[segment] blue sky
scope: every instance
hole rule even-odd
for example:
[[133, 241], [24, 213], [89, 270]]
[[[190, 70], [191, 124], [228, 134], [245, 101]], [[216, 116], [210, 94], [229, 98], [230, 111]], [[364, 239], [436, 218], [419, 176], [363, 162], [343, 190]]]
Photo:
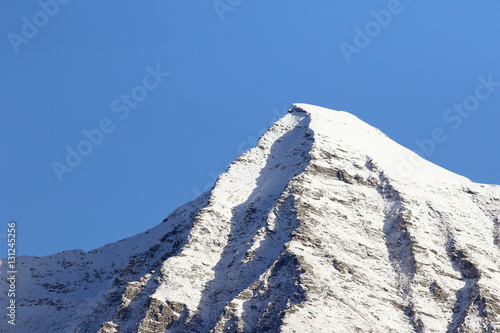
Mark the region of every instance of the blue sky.
[[[291, 1], [279, 3], [261, 0], [183, 1], [40, 1], [2, 1], [0, 5], [0, 78], [1, 128], [0, 219], [4, 225], [0, 237], [4, 249], [8, 220], [18, 221], [18, 253], [42, 256], [73, 248], [88, 250], [139, 233], [161, 222], [174, 209], [210, 187], [232, 160], [255, 143], [259, 134], [295, 101], [351, 112], [384, 132], [402, 145], [420, 151], [415, 139], [427, 143], [426, 159], [478, 182], [500, 184], [498, 169], [500, 158], [500, 20], [500, 3], [493, 1], [335, 1]], [[79, 161], [73, 157], [71, 173], [63, 167], [69, 149], [88, 154]], [[436, 127], [446, 133], [447, 141], [429, 144]], [[95, 145], [79, 144], [86, 139], [84, 132], [94, 140]], [[59, 178], [54, 170], [54, 161], [58, 164]]]

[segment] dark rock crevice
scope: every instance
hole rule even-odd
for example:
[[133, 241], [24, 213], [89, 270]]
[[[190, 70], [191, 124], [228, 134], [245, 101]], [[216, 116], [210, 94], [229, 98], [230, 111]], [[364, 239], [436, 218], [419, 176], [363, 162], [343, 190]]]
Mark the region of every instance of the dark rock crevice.
[[[401, 294], [405, 306], [403, 312], [408, 319], [415, 333], [421, 333], [425, 331], [424, 325], [414, 306], [412, 287], [413, 280], [417, 271], [417, 266], [414, 251], [414, 244], [409, 230], [412, 217], [411, 212], [405, 208], [404, 201], [401, 195], [391, 184], [388, 178], [381, 171], [379, 174], [379, 183], [377, 190], [384, 200], [388, 203], [383, 230], [385, 237], [386, 248], [389, 254], [389, 259], [396, 275], [397, 283], [397, 287]], [[366, 167], [374, 173], [378, 169], [371, 159], [367, 163]]]
[[499, 217], [495, 217], [493, 221], [494, 229], [494, 236], [493, 234], [494, 240], [494, 244], [500, 248], [500, 219]]
[[[301, 280], [300, 276], [304, 272], [297, 258], [289, 252], [285, 252], [276, 262], [271, 269], [271, 272], [264, 286], [264, 281], [261, 282], [254, 292], [251, 301], [244, 302], [244, 307], [243, 320], [245, 324], [245, 328], [253, 332], [276, 332], [280, 330], [285, 314], [285, 310], [290, 309], [293, 305], [302, 303], [306, 300], [305, 291], [301, 286]], [[267, 309], [261, 306], [259, 308], [258, 304], [268, 304]]]
[[478, 282], [482, 276], [476, 266], [468, 258], [465, 252], [456, 248], [455, 241], [451, 235], [446, 245], [446, 251], [448, 256], [452, 263], [453, 267], [456, 271], [460, 272], [462, 280], [466, 285], [456, 292], [456, 301], [452, 309], [453, 315], [447, 329], [447, 333], [458, 333], [467, 332], [465, 322], [467, 317], [475, 308], [477, 315], [481, 320], [484, 332], [491, 333], [493, 330], [486, 308], [486, 302], [485, 298], [481, 296], [481, 291]]
[[[446, 238], [445, 250], [454, 270], [461, 273], [461, 280], [466, 284], [455, 293], [456, 299], [452, 308], [452, 315], [447, 328], [447, 333], [462, 333], [469, 332], [466, 326], [466, 320], [468, 316], [473, 315], [473, 310], [479, 318], [482, 326], [482, 332], [489, 333], [494, 332], [488, 310], [486, 298], [481, 295], [481, 290], [478, 282], [481, 278], [481, 274], [477, 266], [468, 257], [465, 251], [458, 248], [455, 239], [447, 221], [441, 212], [437, 210], [429, 203], [426, 203], [429, 209], [440, 222], [444, 234]], [[445, 296], [440, 287], [434, 288], [431, 284], [431, 291], [435, 297], [442, 300]]]

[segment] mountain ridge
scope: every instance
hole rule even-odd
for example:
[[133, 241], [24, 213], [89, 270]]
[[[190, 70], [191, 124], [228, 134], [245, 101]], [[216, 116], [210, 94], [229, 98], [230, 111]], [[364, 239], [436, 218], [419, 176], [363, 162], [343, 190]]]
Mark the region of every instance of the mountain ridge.
[[[32, 276], [20, 276], [21, 303], [19, 324], [32, 332], [188, 332], [347, 332], [460, 332], [467, 329], [479, 332], [500, 332], [500, 267], [496, 260], [500, 252], [500, 186], [478, 184], [426, 161], [351, 114], [304, 104], [294, 104], [288, 114], [272, 125], [253, 148], [238, 157], [218, 179], [212, 190], [176, 210], [158, 226], [140, 234], [86, 253], [76, 250], [41, 258], [20, 256], [19, 265]], [[410, 176], [400, 171], [401, 159], [409, 156], [421, 164]]]

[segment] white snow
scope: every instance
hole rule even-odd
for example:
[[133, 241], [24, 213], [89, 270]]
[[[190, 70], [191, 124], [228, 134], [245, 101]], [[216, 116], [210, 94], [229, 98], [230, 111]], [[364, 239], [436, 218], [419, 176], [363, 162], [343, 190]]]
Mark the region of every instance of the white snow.
[[[342, 111], [334, 111], [321, 107], [300, 103], [294, 104], [294, 106], [311, 114], [311, 129], [321, 135], [322, 144], [331, 148], [337, 146], [354, 153], [362, 153], [377, 161], [382, 170], [392, 176], [396, 176], [420, 184], [432, 184], [439, 182], [469, 183], [469, 180], [421, 158], [421, 157], [390, 139], [379, 130], [367, 124], [352, 114]], [[407, 172], [405, 168], [406, 164], [410, 164], [413, 168], [411, 173]]]

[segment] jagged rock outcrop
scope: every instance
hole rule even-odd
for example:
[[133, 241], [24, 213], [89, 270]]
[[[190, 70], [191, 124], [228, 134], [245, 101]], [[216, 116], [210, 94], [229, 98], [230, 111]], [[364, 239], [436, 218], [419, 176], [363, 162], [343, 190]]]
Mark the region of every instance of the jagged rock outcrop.
[[[254, 148], [240, 156], [217, 181], [212, 190], [176, 210], [160, 225], [141, 234], [90, 252], [70, 251], [42, 258], [19, 257], [19, 319], [20, 332], [340, 332], [500, 332], [500, 186], [477, 184], [421, 159], [377, 130], [350, 114], [297, 103], [265, 133]], [[412, 160], [414, 171], [403, 170], [402, 162]], [[0, 330], [7, 330], [6, 321], [0, 323]]]

